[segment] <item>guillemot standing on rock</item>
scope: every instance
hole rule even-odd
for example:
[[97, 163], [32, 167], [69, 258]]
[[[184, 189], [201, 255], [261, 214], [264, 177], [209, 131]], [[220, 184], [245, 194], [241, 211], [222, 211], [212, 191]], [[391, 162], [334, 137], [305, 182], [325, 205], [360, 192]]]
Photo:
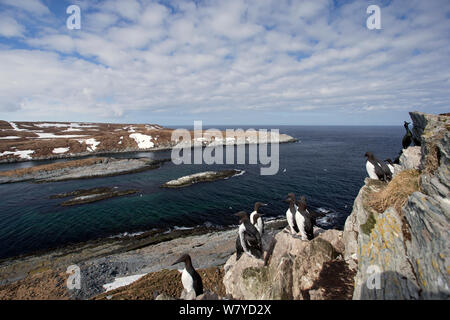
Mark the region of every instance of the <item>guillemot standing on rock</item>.
[[262, 258], [263, 254], [262, 243], [260, 234], [253, 224], [250, 222], [248, 214], [243, 211], [241, 211], [235, 214], [236, 216], [240, 217], [239, 233], [236, 242], [236, 259], [237, 261], [241, 256], [243, 252], [251, 256], [258, 258]]
[[404, 121], [404, 126], [406, 130], [406, 133], [402, 140], [402, 145], [403, 149], [405, 149], [409, 147], [412, 141], [412, 134], [410, 130], [409, 129], [409, 122]]
[[256, 228], [260, 234], [262, 236], [264, 229], [264, 224], [263, 220], [261, 216], [262, 216], [258, 211], [258, 210], [261, 206], [265, 206], [268, 205], [260, 202], [256, 202], [254, 206], [254, 210], [250, 215], [250, 221]]
[[366, 152], [365, 155], [368, 159], [366, 163], [366, 169], [368, 174], [371, 179], [375, 179], [388, 182], [392, 179], [392, 174], [388, 166], [383, 162], [374, 157], [373, 153], [369, 152]]
[[387, 162], [386, 163], [388, 167], [391, 172], [392, 176], [394, 175], [394, 170], [395, 172], [394, 165], [393, 161], [389, 158], [383, 161]]
[[289, 193], [287, 199], [283, 200], [289, 203], [289, 207], [287, 211], [286, 212], [286, 218], [291, 231], [291, 234], [297, 234], [299, 231], [295, 218], [295, 214], [297, 210], [297, 206], [295, 204], [296, 198], [294, 193]]
[[313, 229], [316, 224], [317, 226], [316, 219], [318, 218], [325, 217], [325, 214], [313, 211], [307, 208], [306, 196], [302, 196], [300, 200], [296, 202], [297, 204], [297, 210], [296, 219], [301, 216], [303, 217], [303, 230], [299, 230], [302, 234], [302, 239], [305, 234], [308, 240], [312, 240], [314, 238]]
[[193, 267], [190, 256], [188, 254], [184, 254], [177, 260], [171, 265], [174, 265], [183, 262], [185, 263], [185, 267], [182, 271], [182, 276], [181, 278], [184, 289], [188, 292], [194, 291], [196, 296], [203, 294], [203, 287], [202, 280], [200, 276]]

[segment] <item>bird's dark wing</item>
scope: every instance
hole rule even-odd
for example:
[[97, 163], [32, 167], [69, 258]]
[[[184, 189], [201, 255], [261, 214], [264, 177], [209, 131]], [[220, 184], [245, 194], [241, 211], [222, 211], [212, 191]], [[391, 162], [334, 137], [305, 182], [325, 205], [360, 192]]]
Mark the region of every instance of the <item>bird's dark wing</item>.
[[310, 217], [313, 218], [318, 219], [316, 218], [321, 218], [326, 216], [326, 214], [319, 212], [309, 209], [307, 209], [307, 211]]
[[236, 262], [240, 258], [243, 252], [244, 251], [240, 240], [240, 236], [238, 234], [236, 241]]
[[193, 284], [195, 291], [195, 292], [197, 296], [202, 294], [203, 292], [203, 285], [202, 280], [199, 274], [194, 270], [193, 275]]
[[313, 238], [313, 229], [315, 222], [315, 218], [312, 218], [310, 213], [307, 210], [299, 212], [303, 215], [304, 219], [304, 227], [308, 240], [312, 240]]

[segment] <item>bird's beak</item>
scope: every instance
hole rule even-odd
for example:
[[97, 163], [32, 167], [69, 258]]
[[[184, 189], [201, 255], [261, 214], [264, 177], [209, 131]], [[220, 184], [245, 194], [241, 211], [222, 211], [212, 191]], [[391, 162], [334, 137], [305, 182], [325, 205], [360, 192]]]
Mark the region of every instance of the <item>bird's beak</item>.
[[184, 261], [183, 257], [181, 257], [178, 259], [173, 263], [172, 262], [172, 266], [177, 264], [181, 262], [185, 262]]

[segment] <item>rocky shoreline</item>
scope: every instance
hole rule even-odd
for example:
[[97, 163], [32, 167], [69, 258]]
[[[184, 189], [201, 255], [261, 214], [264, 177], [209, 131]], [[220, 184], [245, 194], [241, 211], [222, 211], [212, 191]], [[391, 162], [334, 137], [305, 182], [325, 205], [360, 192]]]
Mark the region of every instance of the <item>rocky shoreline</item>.
[[[18, 285], [28, 285], [35, 282], [36, 274], [42, 274], [46, 277], [58, 277], [60, 283], [57, 292], [65, 293], [62, 297], [74, 299], [88, 299], [105, 292], [104, 285], [112, 282], [117, 278], [138, 274], [143, 274], [176, 269], [170, 264], [182, 254], [188, 250], [195, 258], [195, 267], [200, 268], [212, 268], [224, 265], [227, 260], [235, 251], [235, 238], [237, 234], [236, 227], [221, 228], [210, 226], [200, 226], [192, 229], [176, 229], [169, 232], [162, 230], [154, 230], [134, 235], [126, 235], [97, 240], [75, 245], [14, 258], [10, 258], [0, 261], [0, 299], [6, 297], [15, 298], [14, 293]], [[80, 267], [83, 280], [81, 290], [68, 290], [65, 286], [65, 280], [61, 282], [61, 278], [68, 278], [65, 274], [67, 267], [74, 264]], [[276, 233], [287, 224], [284, 219], [268, 221], [267, 226], [268, 233]], [[40, 278], [39, 283], [47, 280]]]
[[91, 178], [113, 176], [139, 172], [159, 168], [165, 162], [170, 161], [170, 159], [159, 160], [155, 160], [148, 158], [124, 159], [105, 158], [89, 158], [87, 159], [70, 161], [38, 166], [34, 167], [0, 172], [0, 184], [29, 181], [39, 183]]

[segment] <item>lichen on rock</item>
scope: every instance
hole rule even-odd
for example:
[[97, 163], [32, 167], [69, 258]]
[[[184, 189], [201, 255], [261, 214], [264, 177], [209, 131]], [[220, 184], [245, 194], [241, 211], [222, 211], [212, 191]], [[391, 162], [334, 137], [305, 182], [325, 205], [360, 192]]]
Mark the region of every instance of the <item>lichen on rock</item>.
[[449, 169], [449, 157], [450, 153], [448, 115], [432, 115], [416, 112], [410, 112], [414, 126], [412, 131], [415, 139], [420, 141], [420, 146], [405, 148], [400, 158], [400, 170], [388, 186], [380, 184], [374, 194], [374, 181], [367, 178], [355, 201], [352, 213], [346, 220], [343, 237], [345, 245], [344, 258], [348, 261], [353, 260], [357, 266], [353, 299], [446, 299], [450, 298], [449, 255], [450, 206], [449, 195], [450, 180]]

